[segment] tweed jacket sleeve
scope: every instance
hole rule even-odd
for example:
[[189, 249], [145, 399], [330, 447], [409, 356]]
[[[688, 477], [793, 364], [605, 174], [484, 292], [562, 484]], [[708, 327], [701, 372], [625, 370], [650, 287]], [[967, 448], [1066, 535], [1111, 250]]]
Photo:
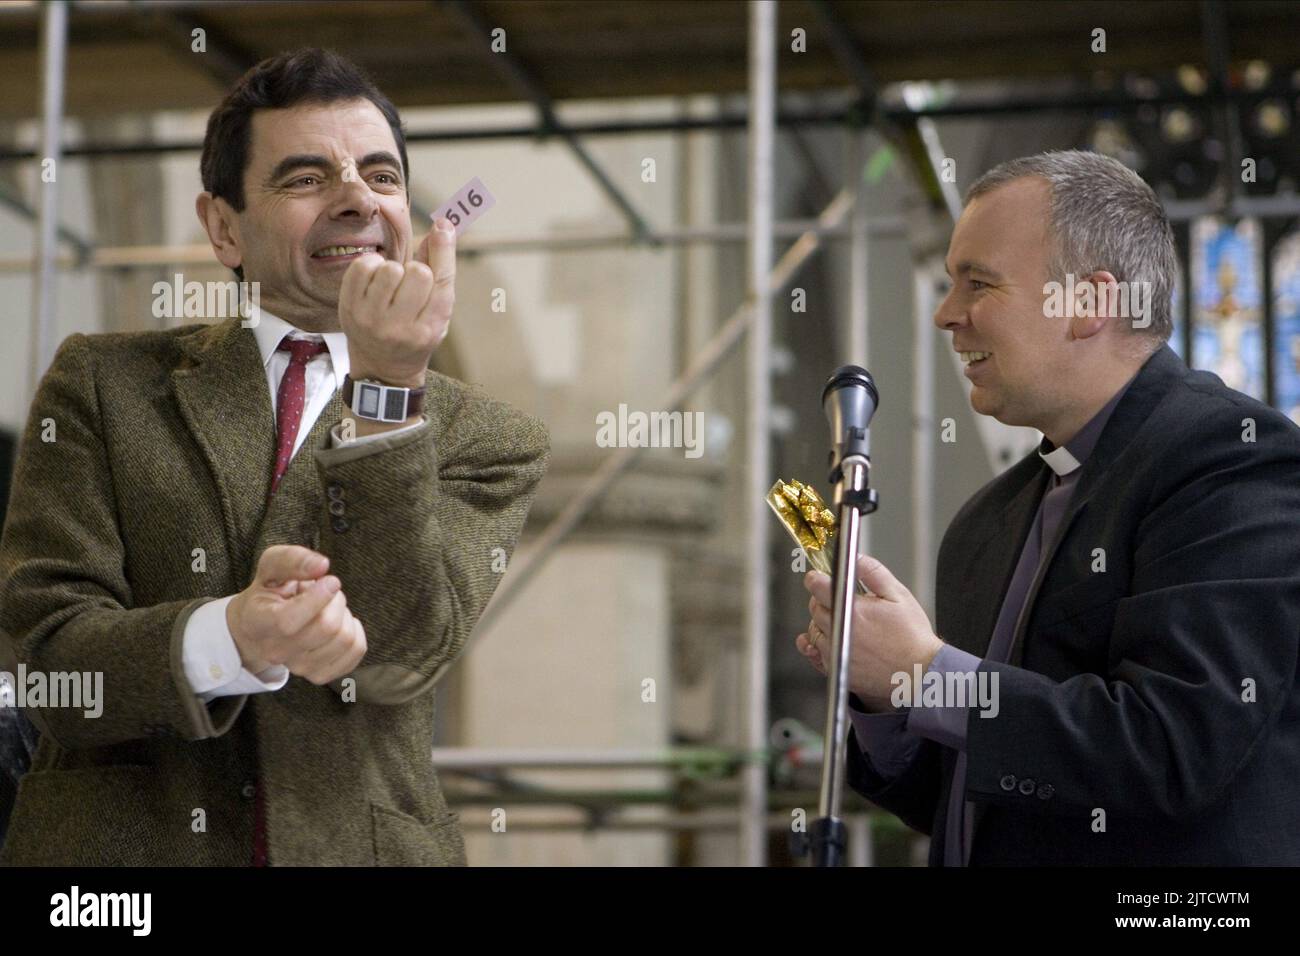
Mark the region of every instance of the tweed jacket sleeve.
[[548, 438], [539, 422], [470, 389], [430, 372], [424, 426], [366, 443], [319, 449], [314, 454], [325, 497], [318, 519], [320, 550], [331, 558], [331, 572], [340, 578], [350, 609], [365, 627], [368, 651], [357, 671], [332, 685], [343, 694], [353, 690], [356, 701], [398, 705], [429, 690], [455, 661], [504, 572], [547, 462]]

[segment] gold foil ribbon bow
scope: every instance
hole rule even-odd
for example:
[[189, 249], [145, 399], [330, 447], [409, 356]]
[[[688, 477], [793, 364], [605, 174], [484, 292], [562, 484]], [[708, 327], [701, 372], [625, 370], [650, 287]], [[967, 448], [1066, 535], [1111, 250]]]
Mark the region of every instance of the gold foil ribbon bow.
[[[836, 543], [837, 518], [813, 488], [797, 480], [783, 481], [778, 479], [767, 494], [766, 501], [787, 531], [803, 551], [812, 567], [828, 576], [833, 575]], [[859, 593], [868, 593], [860, 582], [855, 582]]]

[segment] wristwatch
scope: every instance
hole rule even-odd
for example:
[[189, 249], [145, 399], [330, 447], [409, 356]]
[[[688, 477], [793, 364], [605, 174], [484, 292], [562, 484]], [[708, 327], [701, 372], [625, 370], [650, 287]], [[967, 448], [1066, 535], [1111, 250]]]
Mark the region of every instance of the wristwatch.
[[356, 416], [368, 420], [387, 423], [402, 422], [413, 415], [419, 414], [422, 410], [426, 389], [422, 387], [417, 389], [393, 386], [370, 380], [354, 381], [350, 375], [345, 375], [341, 396], [344, 405], [351, 409]]

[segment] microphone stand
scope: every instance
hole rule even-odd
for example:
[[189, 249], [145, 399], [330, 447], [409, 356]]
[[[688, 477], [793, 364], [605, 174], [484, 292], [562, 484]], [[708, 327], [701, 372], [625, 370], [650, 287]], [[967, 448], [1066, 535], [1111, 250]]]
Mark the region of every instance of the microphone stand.
[[878, 509], [878, 494], [868, 486], [870, 465], [866, 428], [847, 429], [845, 438], [832, 453], [829, 479], [834, 489], [833, 501], [839, 516], [836, 556], [832, 581], [832, 632], [829, 636], [834, 649], [830, 662], [830, 693], [828, 698], [818, 819], [808, 829], [813, 866], [834, 867], [843, 865], [847, 844], [847, 829], [841, 817], [841, 802], [848, 730], [849, 663], [850, 645], [849, 634], [856, 580], [856, 558], [858, 554], [861, 517]]

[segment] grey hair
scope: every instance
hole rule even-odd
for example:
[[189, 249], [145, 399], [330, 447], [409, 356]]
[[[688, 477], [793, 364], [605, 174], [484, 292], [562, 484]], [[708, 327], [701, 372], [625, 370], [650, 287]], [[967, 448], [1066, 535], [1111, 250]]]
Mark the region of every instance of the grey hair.
[[1150, 186], [1136, 173], [1117, 160], [1098, 153], [1074, 150], [1047, 152], [1004, 162], [977, 179], [966, 192], [966, 204], [1018, 178], [1037, 176], [1047, 181], [1051, 189], [1050, 214], [1052, 253], [1049, 262], [1050, 277], [1063, 282], [1068, 272], [1079, 278], [1100, 270], [1111, 272], [1117, 280], [1128, 283], [1150, 283], [1150, 324], [1144, 328], [1128, 324], [1133, 333], [1152, 338], [1155, 348], [1169, 339], [1174, 331], [1170, 305], [1178, 266], [1172, 229], [1164, 208]]

